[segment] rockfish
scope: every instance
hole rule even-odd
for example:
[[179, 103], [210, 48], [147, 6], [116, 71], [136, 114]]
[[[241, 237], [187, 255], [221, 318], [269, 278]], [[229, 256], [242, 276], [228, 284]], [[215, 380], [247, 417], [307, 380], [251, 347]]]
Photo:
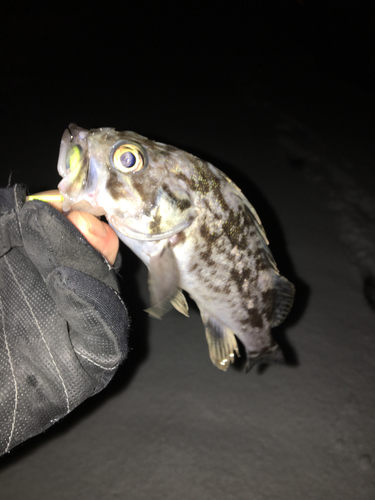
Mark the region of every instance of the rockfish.
[[148, 267], [151, 305], [147, 312], [158, 319], [173, 306], [183, 314], [188, 315], [188, 306], [182, 290], [186, 291], [198, 305], [204, 326], [211, 360], [216, 367], [224, 371], [239, 353], [237, 339], [241, 341], [247, 353], [247, 369], [260, 360], [272, 358], [277, 350], [277, 345], [271, 335], [271, 328], [280, 324], [289, 313], [294, 297], [294, 286], [280, 274], [270, 250], [265, 232], [256, 211], [239, 189], [225, 174], [209, 163], [175, 147], [155, 142], [133, 132], [118, 132], [112, 128], [86, 130], [72, 124], [63, 134], [58, 163], [58, 171], [63, 178], [58, 187], [64, 198], [63, 210], [81, 209], [93, 214], [105, 216], [120, 238]]

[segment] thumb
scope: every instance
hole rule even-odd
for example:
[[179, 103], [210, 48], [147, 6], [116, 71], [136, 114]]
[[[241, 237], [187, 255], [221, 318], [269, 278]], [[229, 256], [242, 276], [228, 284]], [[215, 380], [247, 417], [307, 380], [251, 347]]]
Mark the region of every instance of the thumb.
[[103, 255], [112, 266], [114, 264], [119, 248], [119, 240], [114, 230], [107, 224], [96, 217], [85, 212], [75, 211], [69, 213], [67, 217], [77, 228], [91, 245]]

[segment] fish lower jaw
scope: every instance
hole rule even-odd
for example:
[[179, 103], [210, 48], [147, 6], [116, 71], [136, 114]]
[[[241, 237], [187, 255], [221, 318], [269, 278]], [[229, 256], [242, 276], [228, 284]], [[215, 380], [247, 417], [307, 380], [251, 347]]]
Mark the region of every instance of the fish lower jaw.
[[95, 206], [85, 200], [81, 200], [77, 202], [70, 204], [67, 206], [63, 204], [63, 211], [69, 212], [74, 211], [82, 211], [99, 217], [106, 214], [105, 210], [101, 207]]

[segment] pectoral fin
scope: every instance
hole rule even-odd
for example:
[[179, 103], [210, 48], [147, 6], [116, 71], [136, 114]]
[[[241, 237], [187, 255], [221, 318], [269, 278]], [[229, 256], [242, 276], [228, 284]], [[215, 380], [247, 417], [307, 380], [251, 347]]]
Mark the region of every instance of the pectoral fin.
[[[173, 251], [167, 242], [159, 254], [150, 256], [149, 271], [149, 277], [148, 281], [151, 303], [151, 307], [146, 310], [150, 315], [159, 319], [172, 308], [171, 301], [178, 303], [182, 303], [178, 299], [180, 291], [178, 287], [179, 279], [179, 273], [176, 260]], [[174, 306], [179, 310], [184, 308], [183, 305], [179, 305], [180, 309]]]
[[205, 328], [206, 337], [208, 345], [210, 358], [214, 365], [221, 370], [226, 371], [230, 363], [233, 363], [235, 358], [235, 353], [240, 356], [236, 339], [234, 334], [231, 329], [230, 329], [213, 318], [201, 313], [202, 318]]

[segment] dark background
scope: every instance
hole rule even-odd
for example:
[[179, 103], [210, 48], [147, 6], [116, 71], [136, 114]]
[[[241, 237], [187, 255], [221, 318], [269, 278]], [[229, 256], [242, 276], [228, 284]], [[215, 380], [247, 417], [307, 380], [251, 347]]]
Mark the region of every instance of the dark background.
[[[6, 182], [10, 171], [14, 182], [24, 182], [33, 190], [54, 187], [58, 179], [55, 168], [61, 134], [68, 123], [73, 122], [87, 128], [106, 126], [132, 130], [168, 142], [175, 141], [190, 147], [189, 134], [213, 137], [221, 126], [242, 129], [244, 117], [240, 112], [249, 89], [261, 98], [272, 92], [279, 98], [284, 94], [291, 95], [299, 88], [308, 88], [317, 81], [317, 75], [352, 85], [354, 92], [373, 95], [374, 57], [374, 7], [372, 2], [323, 2], [289, 0], [281, 1], [229, 2], [220, 3], [210, 2], [167, 3], [151, 2], [113, 2], [99, 5], [74, 2], [63, 4], [14, 2], [2, 7], [0, 60], [2, 69], [1, 90], [1, 183]], [[164, 129], [173, 131], [173, 135], [162, 134]]]
[[[363, 295], [363, 280], [374, 275], [372, 264], [362, 266], [348, 226], [359, 227], [358, 211], [347, 208], [348, 198], [361, 187], [373, 201], [375, 147], [374, 140], [375, 7], [373, 2], [275, 0], [242, 2], [168, 2], [49, 3], [15, 2], [2, 7], [0, 38], [1, 85], [0, 186], [24, 182], [31, 193], [56, 187], [59, 179], [56, 167], [61, 135], [70, 121], [86, 128], [108, 126], [136, 132], [195, 153], [228, 173], [238, 183], [260, 214], [281, 272], [297, 285], [296, 303], [287, 325], [276, 332], [287, 359], [287, 367], [276, 367], [244, 377], [241, 361], [224, 375], [210, 365], [201, 322], [195, 309], [188, 321], [174, 312], [161, 322], [152, 322], [143, 312], [148, 300], [145, 268], [123, 247], [122, 290], [133, 320], [130, 356], [109, 387], [42, 436], [32, 439], [0, 460], [0, 498], [128, 498], [277, 499], [306, 498], [369, 499], [374, 497], [373, 340], [373, 313]], [[372, 249], [371, 234], [363, 246]], [[363, 227], [373, 227], [367, 218]]]

